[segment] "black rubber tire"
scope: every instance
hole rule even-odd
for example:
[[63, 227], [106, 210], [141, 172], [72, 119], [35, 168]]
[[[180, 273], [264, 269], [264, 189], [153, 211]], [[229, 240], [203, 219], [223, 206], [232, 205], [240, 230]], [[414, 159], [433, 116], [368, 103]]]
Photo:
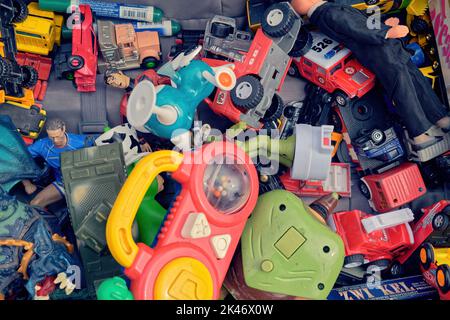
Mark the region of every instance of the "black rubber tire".
[[216, 22], [211, 25], [211, 29], [210, 31], [213, 36], [219, 38], [225, 38], [229, 36], [233, 31], [233, 27], [224, 23]]
[[[261, 101], [264, 95], [264, 89], [258, 78], [252, 75], [246, 75], [237, 79], [236, 84], [231, 93], [231, 99], [235, 106], [243, 108], [249, 110], [255, 108]], [[246, 97], [236, 91], [244, 87], [243, 86], [247, 87], [247, 90], [250, 90], [250, 94]]]
[[[443, 265], [438, 266], [436, 272], [436, 282], [440, 290], [445, 294], [450, 291], [450, 269], [449, 265], [445, 264]], [[444, 276], [444, 282], [443, 284], [439, 283], [438, 279], [437, 279], [440, 272], [442, 272]]]
[[294, 46], [289, 53], [290, 56], [295, 57], [300, 57], [306, 54], [311, 48], [313, 43], [313, 39], [311, 33], [302, 28], [299, 33], [296, 41], [294, 45]]
[[390, 260], [386, 259], [380, 259], [378, 260], [373, 261], [368, 265], [371, 266], [375, 266], [379, 268], [379, 271], [382, 271], [386, 269], [390, 266], [391, 262]]
[[288, 75], [293, 77], [298, 78], [300, 77], [300, 73], [297, 66], [293, 60], [290, 65], [288, 71]]
[[371, 197], [370, 190], [366, 183], [364, 181], [360, 180], [358, 186], [360, 191], [363, 195], [365, 197], [368, 199], [372, 198]]
[[[275, 3], [266, 10], [263, 16], [261, 23], [262, 28], [265, 33], [270, 36], [276, 38], [281, 37], [287, 34], [292, 28], [295, 22], [296, 17], [288, 5], [281, 3]], [[280, 21], [276, 24], [269, 24], [268, 20], [272, 17], [276, 10], [283, 15]], [[276, 23], [276, 21], [273, 22]]]
[[14, 8], [15, 12], [12, 21], [14, 23], [18, 23], [22, 22], [26, 19], [28, 15], [28, 11], [27, 4], [22, 0], [14, 0], [12, 1]]
[[290, 119], [294, 116], [296, 108], [295, 107], [291, 105], [287, 105], [284, 109], [283, 111], [283, 115], [286, 119]]
[[[85, 62], [83, 57], [76, 55], [72, 55], [74, 56], [69, 56], [67, 60], [67, 64], [70, 70], [75, 71], [79, 70], [84, 67]], [[73, 61], [78, 61], [78, 65], [73, 65]]]
[[425, 270], [428, 270], [433, 262], [434, 262], [435, 257], [434, 256], [434, 251], [433, 246], [429, 243], [425, 243], [421, 245], [419, 252], [419, 256], [422, 257], [422, 250], [425, 250], [425, 256], [426, 260], [424, 262], [421, 257], [420, 259], [420, 262], [422, 266]]
[[392, 263], [391, 267], [390, 268], [390, 273], [393, 277], [398, 278], [404, 275], [405, 271], [405, 269], [403, 265], [396, 261], [397, 262]]
[[413, 32], [419, 34], [425, 34], [429, 31], [430, 27], [428, 24], [428, 22], [421, 18], [416, 16], [412, 21], [410, 27]]
[[38, 107], [34, 105], [30, 107], [30, 113], [33, 115], [38, 115], [40, 113], [41, 109]]
[[446, 214], [442, 212], [437, 214], [433, 217], [432, 222], [433, 230], [438, 231], [445, 231], [449, 227], [450, 221], [450, 217]]
[[343, 92], [339, 90], [337, 90], [337, 91], [333, 93], [333, 98], [340, 107], [347, 107], [350, 101], [349, 97]]
[[[159, 62], [159, 60], [153, 57], [147, 57], [143, 59], [141, 66], [144, 69], [153, 69], [157, 67]], [[148, 67], [148, 63], [153, 63], [154, 65], [154, 67]]]
[[7, 60], [0, 57], [0, 79], [2, 79], [10, 77], [12, 70], [12, 66], [11, 62]]
[[264, 121], [269, 120], [274, 120], [278, 119], [282, 116], [284, 107], [284, 103], [282, 99], [278, 94], [274, 94], [271, 105], [270, 105], [269, 109], [267, 109], [263, 118]]
[[259, 195], [275, 190], [283, 190], [285, 189], [278, 175], [273, 175], [271, 176], [267, 176], [267, 181], [263, 182], [261, 178], [260, 176], [259, 187]]
[[344, 267], [347, 268], [352, 268], [360, 266], [364, 264], [364, 255], [360, 254], [356, 254], [354, 255], [346, 256], [344, 259]]
[[31, 88], [35, 86], [39, 78], [38, 72], [33, 67], [25, 65], [20, 67], [23, 76], [23, 80], [21, 84], [23, 87], [27, 88]]
[[366, 5], [370, 6], [378, 4], [380, 1], [381, 0], [366, 0], [364, 1]]
[[386, 136], [385, 134], [382, 130], [376, 129], [371, 132], [371, 138], [372, 142], [376, 145], [380, 145], [386, 140]]

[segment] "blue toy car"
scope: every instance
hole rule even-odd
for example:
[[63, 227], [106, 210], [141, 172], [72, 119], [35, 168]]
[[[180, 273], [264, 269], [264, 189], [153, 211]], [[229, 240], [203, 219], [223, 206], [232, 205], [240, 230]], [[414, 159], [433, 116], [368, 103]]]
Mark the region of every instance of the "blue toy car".
[[354, 145], [355, 150], [358, 155], [370, 159], [377, 159], [383, 161], [390, 162], [399, 159], [404, 155], [404, 151], [400, 141], [393, 127], [391, 127], [384, 131], [378, 129], [374, 129], [355, 140]]

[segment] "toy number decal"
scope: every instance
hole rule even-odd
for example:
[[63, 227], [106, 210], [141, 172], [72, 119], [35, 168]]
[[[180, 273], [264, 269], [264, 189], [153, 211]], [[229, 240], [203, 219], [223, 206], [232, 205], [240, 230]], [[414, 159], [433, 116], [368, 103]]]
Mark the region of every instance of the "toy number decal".
[[323, 40], [319, 42], [314, 46], [312, 47], [312, 51], [313, 50], [319, 53], [323, 51], [322, 50], [327, 48], [329, 45], [333, 43], [333, 41], [332, 40], [327, 38], [323, 38]]

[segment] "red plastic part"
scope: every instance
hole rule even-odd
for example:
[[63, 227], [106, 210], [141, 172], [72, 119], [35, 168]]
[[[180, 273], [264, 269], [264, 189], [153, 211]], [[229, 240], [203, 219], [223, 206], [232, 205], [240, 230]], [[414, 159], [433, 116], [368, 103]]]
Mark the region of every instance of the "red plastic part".
[[[131, 290], [135, 299], [154, 299], [154, 285], [162, 268], [172, 260], [182, 257], [190, 257], [198, 260], [209, 270], [214, 286], [213, 295], [216, 300], [219, 296], [220, 290], [246, 222], [256, 204], [258, 196], [258, 178], [256, 170], [248, 155], [233, 143], [223, 141], [205, 145], [193, 152], [185, 153], [183, 162], [178, 169], [171, 176], [182, 185], [182, 191], [173, 204], [159, 235], [157, 244], [151, 249], [143, 244], [139, 244], [138, 254], [132, 266], [124, 271], [131, 280]], [[247, 173], [250, 183], [248, 200], [232, 214], [224, 214], [211, 205], [207, 199], [203, 187], [203, 179], [208, 163], [218, 155], [224, 154], [238, 163], [244, 165], [243, 170]], [[203, 213], [206, 217], [211, 230], [210, 236], [199, 238], [186, 238], [182, 236], [182, 231], [188, 217], [192, 213]], [[231, 240], [224, 259], [218, 259], [215, 254], [210, 242], [212, 237], [226, 234], [231, 235]]]
[[365, 218], [371, 217], [373, 215], [357, 210], [352, 211], [338, 212], [332, 215], [332, 219], [334, 223], [337, 232], [342, 238], [344, 243], [346, 256], [361, 254], [363, 255], [366, 263], [382, 259], [387, 259], [391, 261], [402, 255], [413, 245], [414, 241], [413, 235], [410, 227], [407, 223], [388, 228], [367, 233], [361, 221]]
[[369, 201], [372, 207], [377, 211], [381, 213], [390, 211], [408, 203], [420, 197], [425, 194], [427, 190], [417, 164], [411, 163], [404, 163], [399, 166], [380, 174], [376, 174], [363, 177], [361, 180], [365, 182], [371, 193], [371, 198]]
[[84, 67], [74, 72], [75, 83], [79, 92], [96, 92], [96, 84], [98, 51], [96, 34], [93, 28], [93, 14], [89, 5], [79, 5], [80, 12], [83, 18], [81, 23], [76, 24], [73, 26], [72, 39], [72, 56], [80, 56], [84, 61]]
[[16, 56], [16, 59], [19, 65], [25, 65], [33, 67], [38, 73], [38, 81], [33, 90], [35, 99], [40, 101], [44, 100], [46, 94], [48, 83], [49, 78], [52, 66], [52, 59], [50, 58], [41, 56], [36, 54], [18, 52]]

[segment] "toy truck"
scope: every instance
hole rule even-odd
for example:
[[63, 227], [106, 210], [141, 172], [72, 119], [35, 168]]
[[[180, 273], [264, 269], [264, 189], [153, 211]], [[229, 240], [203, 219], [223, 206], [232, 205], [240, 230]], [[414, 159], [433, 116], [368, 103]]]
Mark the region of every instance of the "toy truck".
[[424, 195], [427, 190], [417, 165], [413, 163], [404, 163], [399, 166], [379, 174], [369, 175], [362, 178], [359, 184], [359, 188], [363, 195], [369, 199], [369, 203], [372, 208], [378, 212], [383, 213], [395, 209], [412, 201]]
[[159, 37], [158, 33], [152, 31], [136, 32], [131, 24], [115, 24], [110, 21], [99, 20], [97, 23], [98, 27], [98, 40], [99, 46], [102, 56], [98, 62], [99, 73], [103, 73], [107, 69], [112, 68], [122, 70], [134, 69], [142, 67], [147, 69], [151, 68], [155, 68], [161, 59], [161, 53]]
[[33, 88], [32, 87], [35, 99], [40, 101], [44, 100], [48, 85], [48, 81], [50, 76], [50, 72], [52, 67], [52, 61], [50, 58], [41, 56], [36, 54], [26, 53], [19, 53], [16, 55], [16, 59], [19, 64], [23, 66], [25, 65], [33, 67], [37, 71], [38, 75], [38, 79], [36, 84]]
[[48, 11], [40, 10], [37, 2], [33, 2], [28, 5], [28, 16], [24, 21], [15, 23], [15, 27], [17, 46], [18, 51], [31, 53], [48, 56], [53, 50], [55, 45], [60, 45], [61, 41], [61, 32], [63, 21], [63, 16], [52, 13], [54, 12]]
[[408, 222], [412, 221], [415, 218], [410, 208], [377, 215], [370, 214], [357, 210], [338, 212], [330, 215], [327, 222], [330, 227], [341, 236], [344, 242], [346, 256], [344, 262], [344, 268], [352, 268], [367, 264], [378, 267], [380, 271], [386, 269], [391, 263], [395, 259], [400, 256], [410, 248], [414, 243], [414, 238], [412, 230]]
[[310, 32], [313, 39], [312, 47], [305, 55], [293, 59], [292, 64], [289, 70], [289, 74], [293, 76], [300, 75], [307, 80], [326, 90], [327, 92], [332, 94], [336, 102], [341, 106], [346, 106], [350, 100], [356, 97], [360, 98], [373, 88], [375, 84], [375, 75], [369, 70], [361, 65], [352, 55], [351, 51], [337, 42], [318, 32]]
[[[258, 30], [252, 43], [242, 62], [238, 61], [233, 62], [237, 80], [235, 88], [229, 92], [218, 89], [213, 100], [206, 99], [207, 103], [214, 112], [227, 118], [236, 123], [245, 122], [248, 126], [258, 129], [263, 126], [262, 120], [273, 103], [275, 92], [279, 91], [283, 84], [291, 59], [288, 54], [294, 45], [302, 23], [300, 18], [286, 1], [272, 6], [267, 10], [265, 21], [262, 28]], [[212, 67], [217, 67], [231, 63], [227, 61], [205, 58], [203, 60]], [[277, 112], [269, 112], [275, 115], [281, 115], [282, 109]], [[283, 19], [278, 19], [276, 15], [281, 12]]]

